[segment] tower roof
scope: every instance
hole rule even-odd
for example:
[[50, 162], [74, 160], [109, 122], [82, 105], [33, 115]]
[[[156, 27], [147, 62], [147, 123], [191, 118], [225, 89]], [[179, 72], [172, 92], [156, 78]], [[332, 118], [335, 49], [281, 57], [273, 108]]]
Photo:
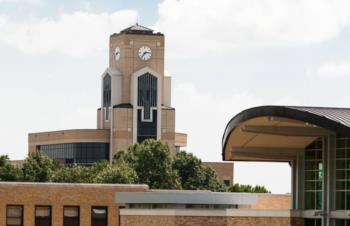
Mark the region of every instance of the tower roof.
[[142, 26], [137, 23], [136, 24], [120, 31], [120, 34], [151, 34], [151, 35], [153, 34], [153, 30], [149, 28]]

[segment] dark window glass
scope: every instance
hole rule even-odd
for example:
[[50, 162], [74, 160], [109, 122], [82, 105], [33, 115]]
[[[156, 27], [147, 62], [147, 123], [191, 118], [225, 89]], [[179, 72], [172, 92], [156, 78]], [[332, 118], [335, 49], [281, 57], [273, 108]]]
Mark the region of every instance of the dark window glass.
[[304, 226], [322, 226], [322, 220], [320, 219], [304, 219]]
[[304, 173], [305, 177], [304, 186], [305, 194], [304, 205], [305, 209], [322, 209], [322, 206], [323, 176], [322, 143], [322, 139], [318, 139], [306, 148], [305, 153], [305, 169]]
[[35, 209], [35, 226], [51, 226], [52, 217], [51, 212], [51, 206], [36, 206]]
[[106, 75], [103, 79], [103, 104], [105, 115], [105, 120], [109, 120], [109, 108], [111, 105], [111, 77], [110, 75]]
[[91, 212], [91, 221], [92, 225], [90, 226], [107, 226], [108, 224], [108, 211], [107, 207], [92, 207]]
[[109, 143], [77, 143], [73, 144], [65, 144], [59, 145], [55, 144], [45, 145], [38, 146], [38, 150], [52, 158], [64, 163], [69, 164], [91, 164], [95, 162], [101, 162], [99, 161], [109, 160]]
[[23, 206], [21, 205], [8, 205], [6, 211], [6, 225], [9, 226], [23, 226]]
[[142, 121], [142, 115], [141, 110], [138, 110], [137, 115], [138, 115], [137, 134], [137, 140], [139, 143], [147, 139], [157, 139], [157, 110], [153, 110], [153, 120], [152, 122]]
[[224, 184], [227, 186], [231, 185], [230, 184], [230, 180], [223, 180]]
[[64, 218], [64, 225], [62, 226], [79, 226], [80, 214], [80, 210], [78, 206], [64, 206], [63, 216]]
[[149, 73], [146, 73], [139, 77], [138, 78], [138, 106], [143, 107], [142, 111], [143, 113], [142, 117], [142, 121], [152, 121], [155, 119], [153, 119], [151, 114], [152, 112], [151, 108], [157, 106], [157, 85], [158, 81], [156, 77]]
[[336, 156], [335, 163], [336, 171], [335, 175], [336, 183], [336, 210], [350, 210], [350, 169], [350, 139], [345, 137], [337, 137], [336, 142]]
[[348, 219], [335, 219], [334, 222], [335, 222], [335, 226], [350, 226], [350, 220]]

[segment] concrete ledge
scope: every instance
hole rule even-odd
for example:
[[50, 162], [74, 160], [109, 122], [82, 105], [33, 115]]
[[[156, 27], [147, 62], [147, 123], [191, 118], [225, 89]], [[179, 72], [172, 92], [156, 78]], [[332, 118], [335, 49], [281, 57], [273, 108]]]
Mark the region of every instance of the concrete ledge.
[[264, 210], [242, 209], [230, 209], [222, 210], [210, 209], [206, 210], [186, 209], [120, 209], [120, 216], [211, 216], [234, 217], [277, 217], [290, 218], [292, 214], [290, 210]]
[[102, 184], [72, 183], [47, 183], [27, 182], [0, 182], [0, 188], [3, 187], [38, 187], [57, 188], [61, 187], [72, 188], [97, 188], [101, 189], [106, 188], [121, 188], [125, 189], [127, 188], [134, 189], [132, 188], [138, 189], [142, 188], [143, 189], [148, 190], [148, 185], [128, 184]]
[[169, 190], [153, 190], [146, 192], [116, 192], [115, 203], [136, 204], [155, 204], [159, 203], [164, 204], [201, 204], [224, 205], [238, 205], [257, 204], [257, 194], [239, 193], [217, 192], [203, 191]]

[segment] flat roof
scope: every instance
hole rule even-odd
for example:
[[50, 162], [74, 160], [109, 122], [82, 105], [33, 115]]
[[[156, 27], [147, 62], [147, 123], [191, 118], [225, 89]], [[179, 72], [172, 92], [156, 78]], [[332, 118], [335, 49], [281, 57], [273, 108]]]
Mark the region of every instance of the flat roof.
[[116, 192], [115, 197], [115, 202], [118, 204], [200, 204], [223, 205], [241, 205], [256, 204], [257, 200], [257, 194], [243, 193], [212, 192], [208, 191], [178, 191], [180, 190], [173, 191], [169, 190], [163, 191], [158, 191], [152, 190], [148, 192]]

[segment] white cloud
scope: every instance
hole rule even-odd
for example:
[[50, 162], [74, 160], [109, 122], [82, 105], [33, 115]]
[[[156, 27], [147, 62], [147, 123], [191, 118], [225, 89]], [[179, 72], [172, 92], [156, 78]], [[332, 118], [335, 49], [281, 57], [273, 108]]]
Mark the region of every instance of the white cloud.
[[218, 1], [206, 0], [164, 0], [159, 6], [159, 19], [154, 27], [158, 30], [164, 32], [167, 36], [167, 42], [169, 45], [170, 51], [174, 56], [179, 57], [200, 56], [221, 53], [232, 50], [233, 48], [240, 47], [286, 45], [297, 45], [321, 42], [333, 38], [347, 26], [350, 24], [350, 1], [346, 0], [281, 0], [277, 1], [273, 0], [222, 0]]
[[343, 61], [341, 62], [329, 62], [324, 64], [320, 66], [319, 70], [319, 74], [321, 77], [330, 78], [337, 78], [350, 77], [350, 62]]
[[221, 160], [221, 140], [224, 129], [229, 120], [237, 113], [247, 108], [263, 104], [262, 99], [247, 93], [238, 93], [227, 97], [199, 91], [190, 83], [183, 83], [175, 87], [173, 99], [173, 104], [176, 109], [176, 123], [178, 132], [188, 132], [188, 145], [187, 150], [191, 151], [205, 160]]
[[[251, 107], [262, 105], [266, 102], [259, 97], [246, 93], [235, 93], [229, 96], [223, 96], [197, 90], [191, 83], [183, 83], [175, 87], [173, 99], [176, 110], [176, 131], [188, 133], [188, 146], [186, 150], [192, 152], [204, 161], [221, 161], [221, 142], [223, 133], [226, 125], [232, 117], [241, 111]], [[242, 163], [240, 162], [235, 164], [235, 181], [240, 183], [265, 185], [267, 188], [271, 189], [273, 193], [285, 193], [290, 191], [290, 168], [288, 164], [278, 163], [273, 164], [259, 163]], [[281, 97], [275, 101], [275, 103], [290, 104], [294, 104], [299, 102], [290, 97]]]
[[137, 12], [132, 10], [122, 10], [110, 14], [106, 13], [97, 14], [80, 11], [69, 14], [63, 13], [56, 19], [51, 18], [31, 19], [19, 22], [11, 19], [5, 15], [0, 15], [0, 43], [11, 45], [24, 52], [29, 53], [41, 53], [56, 52], [73, 56], [83, 57], [93, 55], [100, 52], [105, 52], [107, 49], [109, 35], [113, 33], [118, 32], [122, 29], [134, 23], [137, 17]]

